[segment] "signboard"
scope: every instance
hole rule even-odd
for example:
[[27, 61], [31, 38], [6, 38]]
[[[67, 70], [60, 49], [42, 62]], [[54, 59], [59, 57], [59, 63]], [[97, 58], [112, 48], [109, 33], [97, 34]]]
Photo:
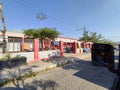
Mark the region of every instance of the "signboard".
[[29, 50], [30, 50], [30, 44], [28, 43], [24, 43], [24, 49]]

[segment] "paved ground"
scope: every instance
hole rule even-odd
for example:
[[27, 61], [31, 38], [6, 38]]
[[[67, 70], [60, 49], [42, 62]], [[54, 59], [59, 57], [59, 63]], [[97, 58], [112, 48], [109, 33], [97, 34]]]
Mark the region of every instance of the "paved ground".
[[[22, 76], [27, 73], [35, 72], [39, 72], [45, 70], [49, 68], [53, 68], [61, 64], [62, 64], [73, 61], [74, 59], [72, 58], [79, 56], [82, 58], [83, 57], [85, 57], [90, 54], [77, 54], [79, 55], [71, 54], [65, 54], [65, 57], [61, 57], [57, 58], [59, 57], [53, 58], [52, 58], [49, 60], [41, 60], [38, 62], [37, 63], [35, 62], [20, 66], [12, 68], [8, 68], [0, 69], [0, 84], [5, 81], [9, 79], [10, 79]], [[75, 56], [73, 57], [70, 56]]]
[[[63, 67], [56, 68], [46, 72], [40, 74], [33, 78], [24, 80], [21, 80], [12, 84], [6, 86], [1, 89], [0, 90], [34, 90], [106, 90], [110, 89], [111, 86], [115, 77], [115, 75], [114, 74], [110, 72], [105, 68], [94, 66], [91, 64], [91, 60], [90, 55], [84, 56], [86, 55], [80, 56], [81, 55], [66, 54], [65, 56], [69, 59], [73, 59], [73, 63], [67, 65]], [[65, 59], [64, 57], [63, 59]]]

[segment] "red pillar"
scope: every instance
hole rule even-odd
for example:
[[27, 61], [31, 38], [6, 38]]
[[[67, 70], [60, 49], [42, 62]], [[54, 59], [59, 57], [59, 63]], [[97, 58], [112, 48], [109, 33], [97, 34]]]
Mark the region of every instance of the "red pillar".
[[77, 42], [74, 42], [74, 53], [77, 54]]
[[35, 62], [39, 60], [39, 39], [34, 39], [34, 60]]
[[60, 41], [60, 51], [62, 57], [64, 52], [63, 49], [63, 41]]
[[22, 52], [24, 52], [24, 37], [22, 37]]
[[90, 49], [92, 49], [92, 43], [90, 43]]
[[86, 43], [84, 41], [83, 46], [83, 48], [86, 48]]

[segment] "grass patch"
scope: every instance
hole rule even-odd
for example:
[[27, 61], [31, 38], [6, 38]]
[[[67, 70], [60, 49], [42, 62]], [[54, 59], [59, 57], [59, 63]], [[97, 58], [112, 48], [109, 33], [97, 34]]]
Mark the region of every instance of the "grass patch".
[[14, 78], [9, 80], [3, 81], [5, 82], [0, 83], [0, 87], [4, 86], [13, 82], [14, 81], [21, 80], [29, 78], [34, 77], [39, 73], [36, 72], [30, 72], [32, 73], [27, 73], [24, 75], [18, 78]]
[[0, 87], [1, 87], [10, 83], [14, 80], [12, 79], [5, 81], [2, 83], [0, 83]]

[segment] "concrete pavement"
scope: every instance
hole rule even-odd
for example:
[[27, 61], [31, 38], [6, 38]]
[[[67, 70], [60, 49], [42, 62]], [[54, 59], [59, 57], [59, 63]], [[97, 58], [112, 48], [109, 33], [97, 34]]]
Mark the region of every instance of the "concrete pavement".
[[[108, 69], [106, 68], [94, 66], [91, 63], [91, 61], [90, 54], [77, 55], [73, 54], [66, 54], [64, 58], [59, 58], [58, 61], [69, 60], [74, 61], [62, 67], [58, 68], [52, 69], [46, 72], [38, 74], [37, 76], [29, 79], [23, 80], [19, 80], [16, 82], [6, 86], [0, 89], [1, 90], [108, 90], [112, 86], [115, 76], [116, 75], [108, 71]], [[43, 61], [46, 63], [57, 63], [53, 60], [49, 61]], [[36, 67], [35, 65], [34, 67]]]
[[86, 57], [90, 55], [91, 54], [84, 54], [80, 55], [82, 54], [75, 55], [77, 54], [73, 54], [67, 53], [68, 54], [64, 54], [64, 57], [54, 58], [53, 58], [49, 60], [43, 60], [38, 62], [32, 63], [25, 65], [21, 66], [11, 69], [6, 69], [0, 70], [0, 83], [4, 82], [5, 81], [13, 78], [17, 78], [24, 75], [24, 74], [34, 72], [38, 72], [43, 71], [48, 69], [53, 68], [59, 65], [64, 64], [68, 62], [69, 62], [73, 61], [73, 57], [80, 56], [82, 59], [82, 57]]

